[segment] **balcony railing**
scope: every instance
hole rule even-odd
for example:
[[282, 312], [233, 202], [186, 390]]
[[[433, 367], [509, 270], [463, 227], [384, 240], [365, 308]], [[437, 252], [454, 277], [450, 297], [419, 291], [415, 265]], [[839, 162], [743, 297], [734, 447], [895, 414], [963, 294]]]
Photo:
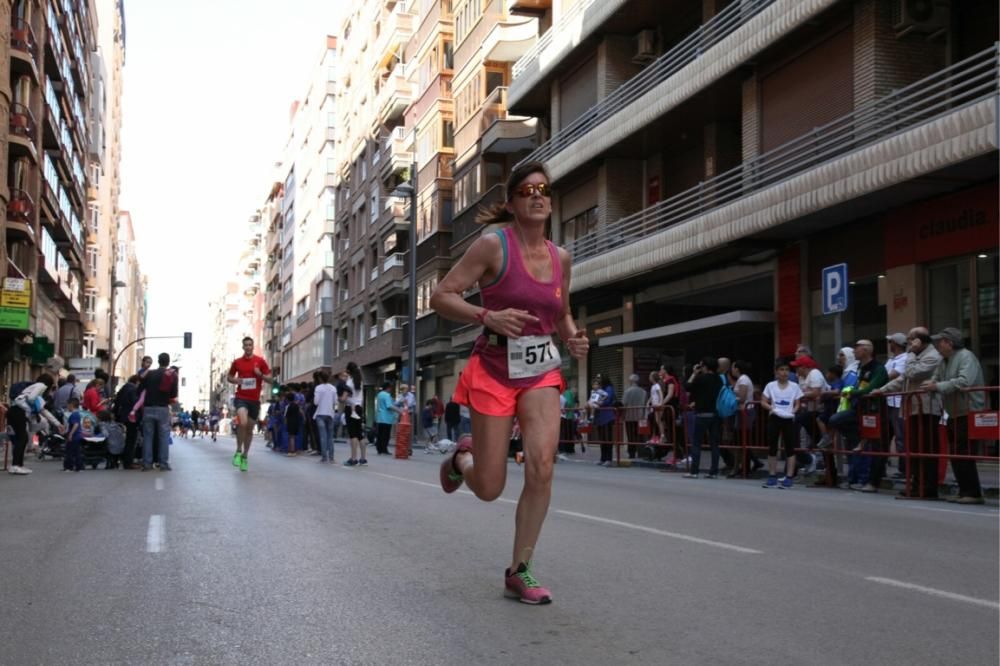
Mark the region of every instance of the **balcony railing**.
[[369, 340], [373, 339], [377, 337], [379, 332], [379, 328], [377, 324], [370, 327], [368, 337]]
[[789, 178], [846, 154], [880, 142], [892, 136], [974, 103], [994, 98], [1000, 91], [1000, 47], [994, 46], [884, 97], [864, 105], [852, 112], [737, 167], [632, 215], [620, 219], [568, 244], [576, 262], [596, 256], [612, 249], [633, 243], [663, 230], [775, 185]]
[[12, 49], [28, 53], [34, 61], [38, 56], [38, 46], [31, 26], [25, 20], [13, 17], [11, 27], [10, 45]]
[[33, 116], [29, 108], [22, 104], [18, 103], [13, 103], [11, 107], [9, 119], [9, 130], [10, 134], [18, 135], [33, 141], [37, 138], [37, 126]]
[[407, 319], [405, 316], [395, 316], [384, 319], [382, 326], [382, 332], [387, 333], [394, 330], [402, 330]]
[[28, 193], [19, 189], [10, 189], [10, 199], [7, 204], [6, 218], [9, 220], [31, 225], [34, 215], [34, 202]]
[[775, 1], [771, 0], [746, 0], [731, 4], [706, 23], [700, 26], [667, 52], [613, 92], [602, 101], [588, 110], [528, 156], [523, 161], [546, 161], [585, 136], [602, 123], [620, 112], [643, 95], [684, 68]]
[[404, 267], [405, 263], [404, 253], [395, 253], [385, 257], [383, 264], [383, 273], [388, 271], [395, 267]]
[[576, 20], [597, 0], [580, 0], [565, 13], [557, 24], [550, 27], [527, 53], [514, 64], [512, 71], [513, 78], [517, 78], [532, 64], [539, 59], [541, 53], [551, 45], [556, 35], [565, 36], [572, 33], [568, 30], [569, 24]]

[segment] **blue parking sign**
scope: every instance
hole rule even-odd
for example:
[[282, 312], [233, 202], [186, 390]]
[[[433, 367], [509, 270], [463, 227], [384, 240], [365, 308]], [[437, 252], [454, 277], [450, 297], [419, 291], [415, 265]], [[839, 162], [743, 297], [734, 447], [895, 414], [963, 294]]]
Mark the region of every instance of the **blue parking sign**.
[[827, 315], [845, 311], [848, 306], [848, 268], [846, 262], [826, 267], [822, 271], [822, 300], [823, 314]]

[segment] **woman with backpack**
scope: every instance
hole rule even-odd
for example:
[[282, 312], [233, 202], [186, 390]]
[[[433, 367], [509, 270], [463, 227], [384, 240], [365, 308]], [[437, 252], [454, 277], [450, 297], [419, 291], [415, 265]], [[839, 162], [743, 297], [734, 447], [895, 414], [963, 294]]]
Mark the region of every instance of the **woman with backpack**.
[[50, 413], [45, 407], [45, 398], [54, 385], [54, 379], [50, 374], [43, 373], [32, 383], [21, 390], [13, 401], [7, 415], [8, 422], [14, 431], [14, 447], [11, 467], [7, 470], [13, 475], [29, 475], [32, 471], [24, 466], [24, 456], [29, 437], [28, 432], [29, 420], [34, 421], [44, 418], [62, 434], [65, 430], [63, 424]]

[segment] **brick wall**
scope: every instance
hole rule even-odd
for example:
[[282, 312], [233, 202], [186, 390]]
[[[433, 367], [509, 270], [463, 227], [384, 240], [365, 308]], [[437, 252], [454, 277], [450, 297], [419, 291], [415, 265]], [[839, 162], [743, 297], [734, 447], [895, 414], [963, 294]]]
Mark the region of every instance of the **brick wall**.
[[635, 55], [636, 44], [634, 35], [608, 35], [601, 44], [599, 48], [598, 71], [598, 100], [602, 100], [640, 71], [641, 67], [631, 62], [631, 58]]
[[756, 74], [743, 81], [742, 90], [742, 157], [744, 161], [750, 160], [760, 155], [760, 112], [758, 96], [759, 88]]
[[928, 42], [923, 34], [911, 34], [897, 40], [892, 23], [891, 0], [856, 0], [854, 8], [854, 92], [856, 107], [923, 78], [943, 68], [945, 64], [945, 51], [943, 39]]
[[643, 196], [642, 160], [607, 159], [600, 169], [599, 183], [598, 215], [600, 224], [610, 223], [640, 210], [642, 206]]

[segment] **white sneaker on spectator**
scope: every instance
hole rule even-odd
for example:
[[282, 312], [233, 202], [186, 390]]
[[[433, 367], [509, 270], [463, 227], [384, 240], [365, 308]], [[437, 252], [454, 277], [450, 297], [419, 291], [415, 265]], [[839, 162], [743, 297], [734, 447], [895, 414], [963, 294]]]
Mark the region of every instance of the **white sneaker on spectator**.
[[803, 474], [808, 476], [816, 472], [817, 464], [817, 456], [814, 454], [810, 454], [811, 461], [806, 467], [803, 471]]
[[10, 474], [15, 475], [30, 475], [33, 471], [23, 466], [11, 466], [8, 470]]

